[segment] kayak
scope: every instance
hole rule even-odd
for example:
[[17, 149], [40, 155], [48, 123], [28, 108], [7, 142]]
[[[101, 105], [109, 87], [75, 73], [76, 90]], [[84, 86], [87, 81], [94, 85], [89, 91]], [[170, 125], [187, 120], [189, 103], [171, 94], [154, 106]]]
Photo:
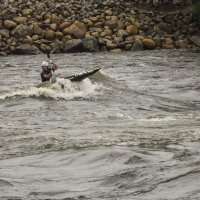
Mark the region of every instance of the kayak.
[[[99, 71], [101, 68], [99, 68], [89, 71], [84, 72], [80, 74], [73, 75], [65, 77], [64, 78], [64, 79], [68, 79], [73, 82], [79, 82], [85, 79], [86, 78], [87, 78], [92, 75]], [[50, 79], [50, 83], [52, 84], [57, 82], [57, 80], [55, 76], [52, 76]]]
[[87, 78], [92, 75], [99, 71], [101, 68], [99, 68], [89, 71], [87, 71], [83, 73], [69, 76], [65, 77], [65, 79], [68, 79], [73, 82], [76, 81], [81, 81], [86, 78]]

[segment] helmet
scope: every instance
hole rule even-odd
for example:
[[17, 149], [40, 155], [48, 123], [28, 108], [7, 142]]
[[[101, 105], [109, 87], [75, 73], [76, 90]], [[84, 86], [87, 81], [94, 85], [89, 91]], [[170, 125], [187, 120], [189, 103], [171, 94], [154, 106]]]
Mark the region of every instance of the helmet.
[[48, 62], [47, 61], [43, 61], [42, 64], [42, 68], [44, 66], [48, 67]]

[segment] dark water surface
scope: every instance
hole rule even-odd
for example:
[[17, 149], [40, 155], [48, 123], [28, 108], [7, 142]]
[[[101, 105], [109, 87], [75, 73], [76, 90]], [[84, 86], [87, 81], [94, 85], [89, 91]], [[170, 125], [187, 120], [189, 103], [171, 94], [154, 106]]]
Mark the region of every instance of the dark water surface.
[[[0, 177], [0, 199], [58, 199], [83, 200], [87, 199], [96, 200], [104, 199], [117, 200], [200, 200], [200, 77], [200, 58], [199, 54], [186, 51], [141, 51], [143, 52], [115, 54], [108, 53], [88, 54], [70, 54], [52, 55], [52, 59], [58, 63], [61, 68], [57, 71], [58, 83], [51, 85], [40, 85], [40, 64], [46, 57], [45, 55], [33, 56], [18, 56], [0, 57]], [[78, 83], [73, 83], [61, 77], [93, 69], [99, 67], [103, 68], [90, 78]]]

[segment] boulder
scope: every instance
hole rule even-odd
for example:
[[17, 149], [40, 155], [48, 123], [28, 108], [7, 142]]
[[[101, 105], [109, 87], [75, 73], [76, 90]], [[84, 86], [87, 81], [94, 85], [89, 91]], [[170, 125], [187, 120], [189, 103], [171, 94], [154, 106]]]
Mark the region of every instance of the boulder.
[[31, 37], [29, 36], [27, 36], [24, 40], [23, 38], [23, 43], [26, 44], [33, 44], [33, 41]]
[[46, 5], [46, 4], [42, 2], [38, 2], [36, 5], [36, 10], [35, 10], [37, 14], [40, 14], [45, 11]]
[[87, 31], [85, 24], [81, 22], [77, 21], [76, 20], [73, 24], [63, 30], [63, 32], [66, 36], [68, 34], [74, 37], [75, 38], [80, 39], [84, 37], [86, 33], [86, 29]]
[[188, 43], [186, 41], [182, 40], [179, 40], [175, 42], [175, 44], [176, 48], [181, 49], [188, 48]]
[[63, 51], [65, 53], [73, 53], [82, 52], [84, 51], [83, 44], [81, 39], [73, 39], [68, 41], [64, 44]]
[[62, 50], [63, 43], [59, 41], [56, 41], [50, 44], [52, 51], [51, 49], [51, 53], [56, 53], [60, 52], [61, 48]]
[[112, 41], [108, 41], [107, 43], [106, 41], [106, 46], [108, 50], [112, 50], [117, 48], [119, 46], [116, 44], [112, 43]]
[[160, 24], [159, 22], [158, 28], [159, 26], [160, 30], [169, 34], [173, 34], [174, 32], [172, 25], [162, 22]]
[[53, 14], [52, 15], [52, 20], [51, 18], [52, 22], [52, 23], [59, 24], [60, 23], [60, 19], [57, 15]]
[[61, 32], [55, 32], [55, 35], [57, 39], [63, 39], [63, 33]]
[[176, 47], [172, 44], [163, 44], [162, 47], [164, 49], [174, 49]]
[[0, 56], [7, 56], [7, 53], [5, 52], [0, 52]]
[[40, 50], [45, 53], [50, 52], [51, 51], [51, 47], [46, 44], [43, 44], [43, 42], [40, 46]]
[[31, 15], [33, 12], [31, 9], [27, 8], [27, 9], [22, 10], [22, 15], [25, 16]]
[[5, 38], [9, 38], [9, 30], [5, 29], [0, 29], [0, 35]]
[[57, 29], [57, 24], [54, 23], [50, 25], [50, 29], [54, 31], [58, 30]]
[[109, 9], [105, 11], [105, 14], [111, 16], [113, 15], [113, 13], [111, 9]]
[[98, 22], [99, 18], [99, 16], [95, 16], [94, 18], [93, 16], [88, 19], [91, 20], [93, 22]]
[[123, 51], [119, 48], [114, 49], [110, 50], [110, 52], [115, 53], [121, 53]]
[[52, 30], [47, 30], [45, 33], [45, 38], [48, 40], [54, 40], [55, 38], [55, 32]]
[[19, 24], [26, 24], [26, 23], [28, 19], [27, 17], [23, 17], [17, 16], [19, 17], [15, 17], [14, 20], [16, 22]]
[[156, 42], [153, 40], [149, 38], [147, 38], [142, 41], [143, 45], [146, 49], [154, 49], [156, 46]]
[[197, 46], [200, 47], [200, 36], [192, 36], [191, 38], [190, 36], [190, 41]]
[[21, 24], [17, 26], [11, 31], [11, 36], [12, 34], [15, 38], [20, 39], [18, 38], [23, 38], [28, 35], [31, 35], [33, 32], [31, 28], [32, 27], [30, 27], [26, 25]]
[[18, 25], [13, 21], [9, 20], [5, 20], [4, 23], [4, 27], [6, 27], [8, 29], [12, 29], [16, 27]]
[[117, 21], [116, 21], [108, 20], [110, 21], [106, 21], [105, 24], [107, 26], [111, 29], [113, 29], [117, 28], [118, 24]]
[[71, 22], [66, 21], [66, 22], [61, 23], [59, 27], [62, 31], [63, 30], [71, 25]]
[[118, 20], [118, 16], [111, 16], [111, 21], [113, 21], [117, 22]]
[[17, 47], [16, 48], [13, 53], [19, 55], [25, 54], [26, 55], [35, 54], [39, 54], [40, 52], [38, 48], [34, 45], [27, 44], [23, 44]]
[[132, 47], [131, 50], [132, 51], [139, 51], [143, 50], [143, 44], [141, 40], [137, 39], [138, 40], [134, 40], [136, 41], [134, 42]]
[[127, 37], [128, 36], [128, 32], [127, 31], [123, 29], [119, 29], [117, 32], [117, 35], [120, 37]]
[[38, 35], [42, 34], [43, 30], [41, 29], [37, 23], [36, 23], [32, 25], [31, 26], [33, 33], [33, 34]]
[[130, 35], [136, 35], [138, 32], [138, 28], [134, 25], [128, 25], [126, 29], [127, 33]]
[[168, 45], [173, 45], [174, 43], [174, 41], [170, 38], [166, 38], [165, 40], [165, 44]]
[[99, 50], [99, 46], [98, 41], [95, 37], [87, 37], [89, 38], [84, 38], [82, 41], [83, 46], [85, 51], [92, 52], [97, 52]]
[[104, 30], [105, 31], [101, 33], [105, 33], [105, 36], [112, 36], [113, 35], [113, 31], [111, 29], [107, 28]]

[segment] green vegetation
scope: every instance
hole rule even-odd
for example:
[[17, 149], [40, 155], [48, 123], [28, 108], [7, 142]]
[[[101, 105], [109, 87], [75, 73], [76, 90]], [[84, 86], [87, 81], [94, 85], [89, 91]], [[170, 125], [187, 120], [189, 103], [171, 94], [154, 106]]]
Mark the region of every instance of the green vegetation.
[[198, 27], [199, 26], [200, 28], [200, 0], [194, 0], [192, 1], [193, 3], [193, 13], [194, 19], [196, 22]]

